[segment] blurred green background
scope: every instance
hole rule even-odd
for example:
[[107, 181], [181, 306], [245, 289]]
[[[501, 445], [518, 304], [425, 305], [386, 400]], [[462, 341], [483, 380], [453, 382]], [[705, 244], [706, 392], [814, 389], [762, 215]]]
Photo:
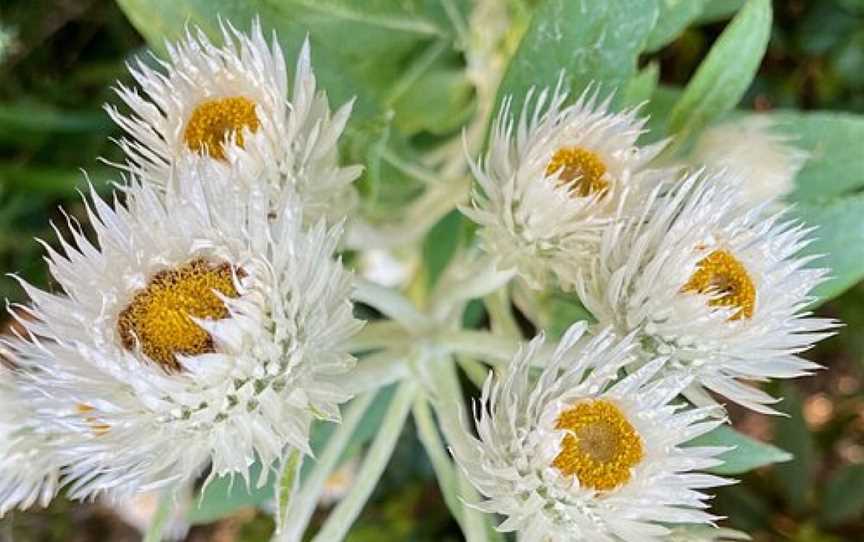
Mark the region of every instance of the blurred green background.
[[[128, 82], [124, 62], [145, 51], [145, 42], [114, 3], [106, 0], [2, 0], [0, 11], [0, 268], [46, 287], [47, 272], [36, 237], [51, 241], [50, 220], [65, 223], [60, 206], [85, 223], [79, 192], [90, 184], [105, 194], [116, 174], [96, 159], [120, 160], [118, 149], [108, 138], [119, 135], [100, 108], [104, 102], [117, 102], [109, 87], [117, 80]], [[796, 455], [796, 461], [751, 472], [738, 485], [719, 491], [715, 511], [730, 518], [724, 523], [752, 534], [755, 540], [773, 541], [824, 542], [864, 540], [864, 333], [864, 285], [858, 285], [819, 310], [847, 323], [837, 336], [824, 342], [808, 356], [826, 367], [821, 373], [774, 390], [787, 398], [780, 406], [790, 417], [771, 418], [751, 413], [733, 412], [735, 427], [761, 440], [771, 441]], [[795, 0], [774, 2], [775, 18], [770, 46], [759, 73], [741, 106], [758, 110], [790, 108], [864, 112], [864, 3], [860, 0]], [[391, 464], [350, 538], [352, 542], [388, 540], [438, 541], [459, 539], [458, 529], [449, 517], [410, 421]], [[137, 540], [141, 538], [116, 509], [103, 504], [74, 504], [59, 498], [48, 510], [12, 513], [0, 522], [0, 540], [57, 541]], [[656, 54], [663, 84], [682, 84], [687, 81], [725, 25], [722, 14], [704, 19]], [[227, 519], [191, 529], [187, 541], [266, 540], [273, 525], [267, 514], [245, 509]], [[0, 278], [0, 296], [21, 302], [23, 293], [12, 279]], [[421, 139], [453, 133], [459, 127], [447, 125], [414, 136]]]

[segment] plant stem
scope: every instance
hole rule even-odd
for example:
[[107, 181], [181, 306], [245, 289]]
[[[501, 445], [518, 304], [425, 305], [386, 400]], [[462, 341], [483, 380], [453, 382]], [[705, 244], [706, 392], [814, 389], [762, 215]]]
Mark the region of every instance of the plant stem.
[[284, 463], [279, 480], [279, 484], [275, 487], [276, 497], [276, 517], [277, 533], [282, 531], [285, 524], [286, 512], [291, 505], [291, 501], [296, 489], [303, 457], [299, 450], [292, 449]]
[[416, 394], [416, 384], [413, 379], [401, 382], [389, 406], [380, 429], [367, 453], [353, 486], [346, 497], [332, 511], [312, 542], [335, 542], [343, 540], [351, 526], [359, 515], [388, 463], [412, 405]]
[[453, 463], [446, 452], [446, 448], [442, 441], [426, 397], [417, 397], [413, 409], [413, 414], [419, 438], [431, 462], [446, 505], [459, 524], [463, 525], [462, 504], [459, 499], [458, 480], [457, 473]]
[[158, 506], [145, 535], [143, 542], [161, 542], [163, 532], [173, 511], [175, 498], [173, 488], [166, 488], [160, 497]]
[[292, 542], [300, 540], [311, 518], [325, 485], [326, 481], [337, 465], [350, 439], [363, 417], [376, 394], [371, 392], [356, 397], [348, 406], [341, 423], [332, 434], [309, 476], [305, 480], [301, 489], [296, 496], [292, 505], [285, 515], [282, 532], [276, 540], [283, 542]]
[[408, 330], [414, 332], [420, 332], [432, 326], [430, 319], [419, 311], [409, 300], [393, 289], [385, 287], [358, 277], [355, 280], [354, 299], [371, 306], [400, 324]]

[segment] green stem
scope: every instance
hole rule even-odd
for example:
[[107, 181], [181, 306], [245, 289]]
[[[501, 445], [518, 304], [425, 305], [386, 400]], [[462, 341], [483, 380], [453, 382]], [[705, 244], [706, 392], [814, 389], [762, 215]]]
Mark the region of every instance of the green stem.
[[281, 531], [285, 524], [286, 512], [292, 504], [291, 502], [296, 489], [303, 457], [299, 450], [293, 448], [285, 460], [279, 483], [276, 489], [276, 500], [277, 512], [276, 517], [277, 531]]
[[163, 532], [167, 524], [174, 509], [175, 494], [172, 488], [167, 488], [160, 497], [157, 509], [153, 517], [143, 540], [143, 542], [161, 542]]
[[459, 499], [458, 480], [457, 472], [452, 461], [447, 454], [445, 446], [442, 441], [426, 397], [417, 397], [413, 409], [413, 415], [417, 428], [418, 436], [430, 460], [446, 505], [459, 524], [463, 525], [462, 504]]
[[277, 540], [287, 542], [300, 540], [310, 521], [326, 483], [327, 479], [336, 467], [350, 439], [363, 417], [375, 396], [375, 393], [366, 393], [355, 398], [348, 406], [342, 420], [328, 441], [309, 476], [305, 480], [291, 507], [284, 516], [283, 529]]
[[355, 283], [354, 299], [371, 306], [397, 322], [410, 331], [419, 332], [431, 327], [430, 319], [419, 311], [410, 301], [394, 289], [385, 287], [361, 278], [357, 277]]
[[412, 380], [406, 380], [400, 384], [389, 406], [381, 426], [366, 456], [349, 493], [333, 510], [312, 542], [337, 542], [343, 540], [352, 525], [361, 512], [391, 457], [416, 395], [416, 383]]

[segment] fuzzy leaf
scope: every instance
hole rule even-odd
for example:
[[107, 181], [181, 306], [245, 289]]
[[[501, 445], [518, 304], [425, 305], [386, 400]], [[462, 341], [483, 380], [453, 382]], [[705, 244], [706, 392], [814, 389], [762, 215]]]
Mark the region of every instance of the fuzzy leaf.
[[732, 475], [744, 473], [760, 467], [775, 463], [790, 461], [793, 457], [788, 453], [772, 445], [758, 441], [739, 432], [728, 426], [724, 425], [708, 433], [690, 441], [687, 445], [698, 446], [734, 446], [734, 449], [725, 453], [720, 456], [724, 464], [709, 470], [715, 474]]
[[771, 31], [772, 11], [770, 0], [751, 0], [736, 16], [723, 32], [695, 73], [670, 115], [669, 124], [671, 133], [678, 133], [685, 137], [699, 131], [713, 120], [736, 106], [748, 88], [753, 79], [765, 52]]
[[606, 2], [597, 2], [593, 0], [546, 0], [536, 8], [529, 26], [507, 69], [498, 92], [496, 102], [499, 106], [505, 96], [513, 95], [513, 114], [518, 115], [528, 91], [533, 87], [554, 87], [563, 69], [565, 76], [565, 85], [577, 96], [592, 82], [599, 85], [601, 97], [616, 92], [623, 87], [636, 71], [636, 61], [658, 17], [658, 10], [654, 0], [617, 0]]

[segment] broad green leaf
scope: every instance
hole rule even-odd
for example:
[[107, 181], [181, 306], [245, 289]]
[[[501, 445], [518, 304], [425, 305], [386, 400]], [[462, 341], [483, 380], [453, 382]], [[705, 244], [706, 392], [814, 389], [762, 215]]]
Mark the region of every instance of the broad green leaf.
[[784, 399], [777, 408], [789, 416], [775, 418], [776, 442], [795, 456], [795, 460], [776, 467], [777, 480], [787, 499], [795, 510], [800, 511], [804, 509], [809, 501], [813, 475], [813, 467], [816, 453], [814, 438], [804, 419], [802, 409], [802, 396], [794, 384], [786, 383], [782, 386], [782, 395]]
[[658, 0], [659, 16], [657, 24], [649, 35], [646, 46], [647, 51], [655, 51], [674, 40], [685, 28], [701, 14], [706, 4], [710, 3], [710, 0]]
[[258, 15], [266, 29], [275, 30], [284, 49], [287, 61], [293, 63], [304, 37], [308, 35], [312, 44], [313, 65], [321, 84], [328, 92], [333, 102], [340, 104], [357, 95], [355, 113], [362, 118], [379, 114], [381, 101], [391, 82], [401, 73], [403, 64], [418, 44], [428, 40], [449, 39], [452, 34], [442, 7], [432, 2], [402, 2], [398, 0], [373, 0], [359, 4], [346, 0], [252, 0], [245, 2], [224, 0], [117, 0], [134, 25], [154, 48], [162, 50], [165, 39], [174, 40], [181, 36], [188, 23], [198, 25], [214, 39], [219, 38], [219, 16], [240, 29], [248, 29], [252, 18]]
[[714, 473], [724, 475], [731, 475], [744, 473], [763, 466], [792, 460], [792, 455], [772, 445], [761, 442], [738, 432], [729, 426], [723, 425], [709, 433], [691, 440], [687, 445], [698, 446], [734, 446], [734, 449], [719, 456], [725, 463], [710, 470]]
[[853, 464], [842, 467], [828, 480], [822, 501], [822, 517], [829, 525], [835, 525], [857, 518], [864, 510], [864, 464]]
[[423, 263], [428, 289], [432, 290], [437, 282], [439, 277], [456, 253], [464, 236], [464, 224], [463, 215], [457, 210], [453, 210], [438, 222], [429, 232], [423, 244]]
[[697, 20], [698, 23], [710, 23], [730, 18], [744, 6], [747, 0], [708, 0]]
[[778, 130], [791, 136], [790, 144], [805, 150], [810, 154], [808, 160], [796, 179], [796, 189], [791, 198], [795, 201], [803, 202], [812, 200], [827, 199], [864, 187], [864, 153], [856, 143], [864, 142], [864, 116], [844, 113], [824, 112], [801, 112], [786, 111], [770, 114], [770, 118], [776, 120]]
[[26, 132], [69, 134], [90, 134], [94, 132], [102, 132], [106, 133], [111, 130], [113, 125], [109, 119], [101, 110], [87, 111], [63, 111], [45, 104], [17, 102], [0, 104], [0, 130], [16, 133], [21, 131]]
[[467, 79], [463, 69], [444, 67], [428, 72], [417, 80], [415, 84], [394, 104], [395, 113], [394, 124], [403, 134], [410, 135], [424, 131], [437, 135], [452, 133], [463, 125], [474, 111], [474, 89]]
[[723, 32], [695, 73], [670, 115], [669, 124], [670, 131], [686, 137], [700, 130], [714, 119], [736, 106], [748, 88], [755, 75], [766, 49], [771, 30], [772, 12], [770, 0], [750, 0]]
[[659, 78], [659, 65], [656, 61], [652, 61], [628, 82], [622, 93], [622, 101], [624, 106], [637, 106], [648, 103], [657, 89]]
[[660, 84], [655, 90], [652, 95], [650, 100], [640, 112], [643, 115], [648, 117], [647, 128], [649, 132], [640, 137], [640, 143], [646, 144], [658, 141], [662, 139], [668, 135], [667, 128], [667, 122], [671, 111], [680, 98], [682, 90], [679, 88]]
[[864, 278], [864, 213], [864, 194], [855, 194], [850, 196], [810, 202], [803, 202], [796, 205], [792, 210], [807, 224], [818, 228], [812, 235], [814, 242], [804, 249], [804, 253], [824, 256], [815, 261], [814, 265], [830, 268], [830, 279], [816, 288], [815, 293], [822, 301], [835, 297]]
[[593, 82], [598, 84], [601, 97], [619, 91], [636, 71], [636, 61], [659, 14], [655, 0], [617, 0], [606, 2], [590, 0], [545, 0], [537, 6], [529, 26], [504, 75], [496, 100], [498, 106], [507, 95], [513, 96], [513, 114], [518, 116], [529, 89], [555, 86], [563, 69], [565, 86], [578, 95]]

